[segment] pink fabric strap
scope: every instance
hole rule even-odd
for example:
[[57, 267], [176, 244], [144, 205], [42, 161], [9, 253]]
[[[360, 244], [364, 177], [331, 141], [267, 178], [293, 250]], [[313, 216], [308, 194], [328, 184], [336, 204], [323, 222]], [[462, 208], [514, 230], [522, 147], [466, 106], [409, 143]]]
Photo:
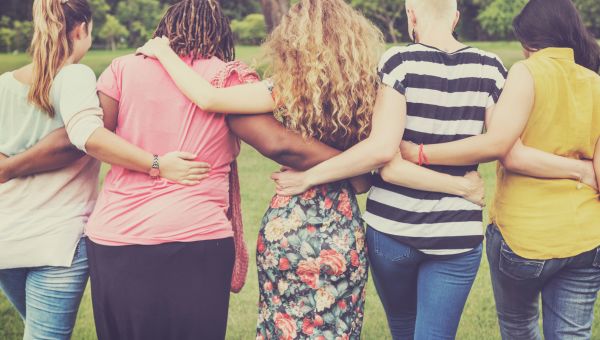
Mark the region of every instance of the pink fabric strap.
[[[231, 291], [235, 293], [240, 292], [244, 285], [246, 280], [248, 270], [249, 258], [247, 247], [244, 237], [241, 207], [241, 198], [237, 162], [232, 162], [229, 180], [230, 188], [229, 192], [230, 204], [228, 213], [228, 217], [231, 221], [234, 235], [235, 251], [235, 261], [232, 276], [231, 287]], [[227, 63], [224, 69], [219, 72], [212, 81], [212, 85], [216, 87], [224, 87], [228, 85], [227, 83], [231, 76], [236, 75], [240, 83], [250, 83], [259, 81], [258, 73], [238, 61]]]

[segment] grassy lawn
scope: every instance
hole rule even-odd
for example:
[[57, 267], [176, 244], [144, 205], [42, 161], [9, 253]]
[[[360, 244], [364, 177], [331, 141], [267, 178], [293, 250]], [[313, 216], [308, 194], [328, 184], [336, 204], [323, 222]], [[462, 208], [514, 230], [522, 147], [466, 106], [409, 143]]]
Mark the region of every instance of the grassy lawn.
[[[275, 188], [268, 178], [269, 174], [278, 168], [276, 164], [263, 158], [251, 148], [244, 146], [239, 160], [241, 179], [244, 219], [246, 229], [245, 233], [252, 257], [253, 253], [260, 221]], [[481, 263], [481, 268], [465, 309], [457, 338], [470, 340], [499, 339], [499, 335], [490, 282], [487, 262], [484, 257]], [[257, 312], [256, 306], [258, 295], [256, 268], [252, 258], [247, 285], [240, 294], [233, 294], [231, 298], [227, 339], [253, 339]], [[363, 334], [363, 339], [390, 339], [384, 313], [372, 283], [369, 282]], [[0, 340], [13, 340], [20, 339], [22, 335], [22, 324], [19, 318], [5, 298], [0, 294]], [[89, 290], [85, 295], [81, 306], [73, 339], [96, 339]], [[498, 54], [504, 61], [508, 67], [522, 57], [519, 43], [492, 42], [494, 43], [474, 43], [473, 45]], [[115, 56], [127, 53], [132, 51], [120, 51], [116, 53], [100, 51], [93, 51], [82, 62], [92, 67], [98, 75]], [[0, 73], [13, 69], [27, 62], [27, 57], [23, 55], [0, 55]], [[492, 196], [495, 183], [494, 164], [485, 164], [480, 169], [486, 181], [488, 198]], [[238, 58], [252, 64], [259, 52], [256, 47], [238, 47]], [[595, 318], [594, 330], [600, 330], [600, 318]], [[365, 196], [361, 196], [361, 201], [364, 207]]]

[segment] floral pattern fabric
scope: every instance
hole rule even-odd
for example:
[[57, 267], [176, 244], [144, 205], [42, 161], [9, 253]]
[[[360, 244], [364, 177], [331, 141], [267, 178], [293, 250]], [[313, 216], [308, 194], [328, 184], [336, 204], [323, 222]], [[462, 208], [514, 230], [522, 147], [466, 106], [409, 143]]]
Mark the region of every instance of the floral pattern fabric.
[[334, 183], [313, 188], [301, 195], [290, 197], [274, 196], [263, 219], [257, 243], [257, 260], [260, 296], [259, 301], [259, 316], [257, 328], [257, 340], [278, 339], [286, 340], [295, 339], [359, 339], [362, 327], [366, 283], [368, 270], [363, 227], [359, 208], [354, 194], [346, 183]]

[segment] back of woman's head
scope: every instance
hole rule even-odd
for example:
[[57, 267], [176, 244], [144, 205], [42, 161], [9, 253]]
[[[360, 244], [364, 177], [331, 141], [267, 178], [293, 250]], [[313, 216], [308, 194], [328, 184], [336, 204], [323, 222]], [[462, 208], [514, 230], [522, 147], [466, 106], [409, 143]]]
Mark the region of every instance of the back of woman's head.
[[169, 39], [171, 46], [176, 53], [182, 56], [189, 56], [194, 60], [202, 58], [210, 58], [214, 56], [224, 61], [228, 62], [235, 59], [233, 36], [228, 19], [223, 12], [217, 0], [182, 0], [169, 8], [159, 24], [154, 34], [155, 37], [165, 36]]
[[365, 18], [342, 0], [302, 0], [294, 5], [268, 39], [265, 45], [267, 55], [271, 63], [269, 71], [275, 84], [274, 91], [278, 104], [283, 108], [279, 111], [286, 125], [292, 129], [300, 132], [306, 137], [314, 137], [339, 148], [346, 148], [367, 136], [370, 130], [370, 122], [379, 81], [376, 72], [378, 60], [384, 47], [382, 33]]
[[579, 13], [571, 0], [530, 0], [519, 15], [514, 18], [513, 25], [516, 37], [527, 50], [533, 51], [551, 47], [570, 48], [574, 50], [576, 63], [597, 73], [600, 67], [600, 47], [592, 35], [585, 27]]
[[92, 19], [92, 13], [89, 5], [86, 0], [35, 0], [33, 4], [33, 18], [34, 32], [30, 50], [33, 61], [33, 79], [28, 96], [29, 101], [53, 117], [55, 113], [50, 100], [50, 90], [54, 79], [67, 60], [73, 53], [73, 40], [71, 34], [80, 24], [85, 24], [86, 30]]

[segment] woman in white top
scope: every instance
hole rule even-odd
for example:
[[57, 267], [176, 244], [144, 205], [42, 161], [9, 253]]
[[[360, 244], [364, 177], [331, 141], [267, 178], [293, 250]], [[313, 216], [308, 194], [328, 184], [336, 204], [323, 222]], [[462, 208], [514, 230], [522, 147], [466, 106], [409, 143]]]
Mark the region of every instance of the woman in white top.
[[92, 14], [87, 0], [36, 0], [33, 5], [34, 35], [31, 48], [33, 59], [32, 64], [0, 76], [0, 198], [0, 287], [25, 321], [25, 338], [69, 339], [72, 332], [79, 304], [88, 276], [85, 242], [81, 241], [84, 227], [95, 203], [98, 183], [99, 161], [70, 148], [69, 141], [79, 149], [100, 160], [188, 185], [198, 184], [208, 170], [208, 164], [190, 161], [196, 156], [178, 151], [159, 157], [138, 148], [110, 132], [116, 125], [115, 117], [103, 117], [96, 91], [96, 76], [89, 67], [77, 63], [91, 47]]

